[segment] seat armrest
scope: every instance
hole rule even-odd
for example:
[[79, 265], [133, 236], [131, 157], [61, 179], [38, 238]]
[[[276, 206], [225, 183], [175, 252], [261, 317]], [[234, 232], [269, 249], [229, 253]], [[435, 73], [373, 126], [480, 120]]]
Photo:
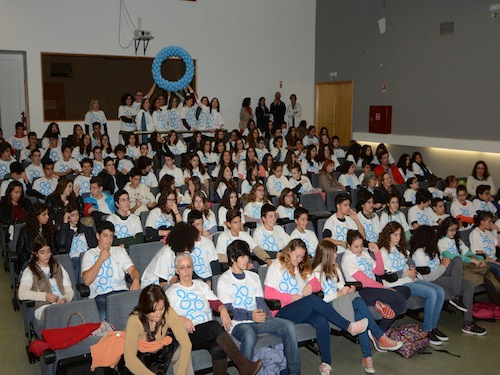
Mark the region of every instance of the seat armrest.
[[355, 286], [357, 292], [358, 291], [362, 289], [362, 283], [358, 281], [353, 281], [355, 282], [347, 282], [346, 281], [345, 286]]
[[324, 292], [321, 290], [318, 291], [311, 294], [317, 295], [320, 299], [322, 299], [324, 298]]
[[395, 273], [391, 273], [389, 272], [384, 274], [380, 276], [379, 277], [383, 280], [385, 280], [390, 283], [395, 282], [398, 280], [398, 275]]
[[19, 257], [17, 252], [10, 251], [9, 253], [8, 251], [8, 261], [13, 263], [16, 264], [17, 264]]
[[89, 286], [86, 285], [82, 283], [77, 283], [76, 286], [76, 288], [79, 293], [81, 297], [85, 298], [90, 296], [90, 291]]
[[423, 267], [416, 267], [417, 272], [421, 274], [422, 275], [426, 275], [430, 274], [430, 267], [426, 266], [421, 266]]
[[281, 307], [281, 303], [279, 300], [275, 299], [265, 299], [265, 301], [271, 311], [275, 311], [280, 309]]
[[55, 362], [56, 358], [55, 352], [53, 350], [49, 349], [48, 349], [43, 353], [41, 354], [40, 359], [42, 361], [46, 364], [52, 364]]

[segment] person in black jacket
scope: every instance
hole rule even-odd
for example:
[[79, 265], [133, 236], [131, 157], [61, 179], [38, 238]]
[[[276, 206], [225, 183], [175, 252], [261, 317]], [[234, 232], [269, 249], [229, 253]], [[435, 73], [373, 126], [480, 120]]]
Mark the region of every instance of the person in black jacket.
[[56, 238], [57, 247], [60, 253], [69, 253], [76, 273], [78, 275], [78, 270], [80, 253], [84, 252], [91, 248], [97, 247], [97, 243], [96, 232], [93, 226], [91, 227], [84, 225], [80, 222], [80, 213], [79, 206], [74, 203], [70, 203], [64, 207], [64, 215], [62, 223]]
[[284, 117], [285, 119], [286, 108], [285, 104], [281, 101], [281, 94], [280, 92], [276, 92], [274, 100], [271, 104], [269, 109], [271, 114], [273, 115], [274, 129], [281, 126], [282, 123], [285, 122]]
[[45, 202], [49, 209], [49, 215], [52, 223], [58, 228], [62, 224], [65, 211], [65, 207], [69, 204], [74, 204], [78, 206], [81, 212], [82, 206], [81, 197], [76, 198], [73, 188], [73, 181], [63, 177], [59, 179], [57, 186], [55, 190], [52, 194], [48, 196]]
[[25, 198], [22, 183], [18, 181], [11, 181], [8, 186], [5, 195], [0, 204], [0, 221], [5, 224], [11, 225], [26, 222], [28, 216], [33, 215], [33, 209], [30, 199]]
[[[44, 239], [51, 249], [56, 249], [55, 243], [56, 234], [56, 230], [49, 219], [49, 210], [47, 205], [38, 202], [33, 205], [33, 215], [29, 215], [27, 218], [26, 225], [21, 229], [16, 246], [16, 252], [18, 256], [18, 262], [15, 268], [18, 274], [22, 269], [22, 266], [28, 261], [35, 241], [41, 237]], [[58, 254], [56, 250], [52, 253]]]
[[124, 187], [128, 181], [128, 176], [122, 173], [119, 173], [116, 169], [114, 161], [111, 157], [106, 157], [104, 160], [104, 170], [101, 171], [98, 176], [102, 178], [103, 182], [103, 190], [109, 192], [113, 194]]

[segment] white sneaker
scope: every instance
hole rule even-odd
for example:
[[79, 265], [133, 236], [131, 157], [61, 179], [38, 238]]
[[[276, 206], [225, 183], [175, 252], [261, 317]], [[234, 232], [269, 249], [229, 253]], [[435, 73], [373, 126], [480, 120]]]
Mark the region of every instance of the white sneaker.
[[330, 375], [330, 374], [332, 370], [331, 366], [328, 364], [323, 362], [320, 366], [319, 369], [321, 375]]
[[364, 332], [367, 328], [368, 326], [368, 318], [364, 318], [358, 321], [352, 322], [351, 322], [347, 330], [352, 336], [355, 336], [359, 334]]

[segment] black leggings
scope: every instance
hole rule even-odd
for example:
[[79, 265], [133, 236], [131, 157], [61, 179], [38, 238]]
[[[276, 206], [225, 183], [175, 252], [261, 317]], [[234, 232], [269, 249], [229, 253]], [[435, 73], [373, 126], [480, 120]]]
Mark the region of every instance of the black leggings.
[[217, 337], [225, 330], [218, 321], [209, 321], [204, 323], [196, 325], [194, 332], [189, 334], [190, 339], [192, 343], [192, 350], [205, 349], [209, 351], [213, 359], [222, 359], [226, 358], [226, 354], [220, 346], [216, 342]]

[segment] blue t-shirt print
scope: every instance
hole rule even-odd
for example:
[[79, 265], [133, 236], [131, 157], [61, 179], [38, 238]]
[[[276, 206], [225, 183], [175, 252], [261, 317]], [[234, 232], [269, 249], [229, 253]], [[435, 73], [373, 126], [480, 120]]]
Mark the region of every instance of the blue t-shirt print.
[[253, 306], [254, 299], [250, 296], [250, 292], [247, 286], [243, 285], [238, 285], [234, 283], [231, 285], [235, 292], [235, 294], [233, 306], [237, 308], [242, 308], [248, 310], [250, 310]]
[[200, 320], [205, 321], [204, 315], [198, 312], [205, 310], [205, 302], [200, 299], [199, 300], [199, 296], [192, 292], [187, 292], [179, 288], [176, 293], [181, 300], [180, 305], [181, 310], [185, 313], [183, 315], [193, 321]]
[[289, 294], [295, 294], [299, 293], [298, 284], [298, 282], [294, 276], [291, 276], [287, 269], [285, 270], [282, 277], [282, 281], [279, 284], [279, 290], [282, 292]]

